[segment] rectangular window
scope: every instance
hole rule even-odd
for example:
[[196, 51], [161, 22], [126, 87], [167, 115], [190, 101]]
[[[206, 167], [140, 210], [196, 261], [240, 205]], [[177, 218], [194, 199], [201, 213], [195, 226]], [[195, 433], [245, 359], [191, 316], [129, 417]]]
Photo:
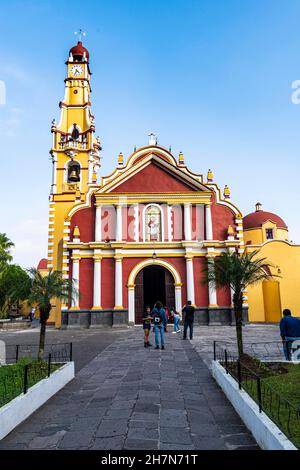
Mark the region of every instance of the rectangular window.
[[273, 229], [266, 229], [266, 237], [268, 240], [273, 239], [274, 239], [273, 233]]

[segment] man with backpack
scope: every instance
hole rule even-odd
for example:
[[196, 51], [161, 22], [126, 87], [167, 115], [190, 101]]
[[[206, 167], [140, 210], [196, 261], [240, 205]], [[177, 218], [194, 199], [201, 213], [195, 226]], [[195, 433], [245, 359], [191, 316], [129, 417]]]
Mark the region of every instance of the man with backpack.
[[189, 327], [190, 338], [192, 341], [193, 337], [193, 331], [194, 315], [195, 309], [192, 305], [191, 301], [186, 302], [188, 303], [184, 307], [182, 311], [184, 315], [184, 328], [183, 339], [185, 340], [187, 337], [187, 330]]
[[156, 346], [155, 349], [159, 349], [159, 338], [160, 336], [161, 349], [163, 350], [165, 349], [164, 342], [164, 334], [165, 328], [167, 324], [167, 318], [166, 313], [161, 302], [157, 301], [154, 308], [151, 313], [151, 314], [153, 321], [154, 330], [155, 336], [155, 342]]

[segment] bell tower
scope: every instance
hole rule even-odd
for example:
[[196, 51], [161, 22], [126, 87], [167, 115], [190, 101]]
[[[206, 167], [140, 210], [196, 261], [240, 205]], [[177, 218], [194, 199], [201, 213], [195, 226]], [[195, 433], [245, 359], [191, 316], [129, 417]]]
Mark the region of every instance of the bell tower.
[[[66, 62], [67, 68], [67, 75], [65, 79], [65, 91], [63, 101], [59, 102], [60, 112], [60, 119], [58, 123], [53, 119], [51, 129], [53, 138], [50, 153], [52, 161], [52, 181], [49, 199], [49, 223], [48, 246], [48, 269], [64, 270], [64, 254], [65, 246], [70, 237], [69, 230], [70, 223], [67, 216], [70, 210], [74, 205], [85, 201], [89, 190], [97, 185], [97, 174], [100, 167], [100, 156], [101, 146], [100, 139], [95, 137], [95, 124], [90, 101], [91, 90], [90, 83], [91, 73], [89, 63], [89, 52], [83, 45], [80, 37], [78, 43], [70, 49], [68, 58]], [[67, 268], [64, 275], [67, 276]]]

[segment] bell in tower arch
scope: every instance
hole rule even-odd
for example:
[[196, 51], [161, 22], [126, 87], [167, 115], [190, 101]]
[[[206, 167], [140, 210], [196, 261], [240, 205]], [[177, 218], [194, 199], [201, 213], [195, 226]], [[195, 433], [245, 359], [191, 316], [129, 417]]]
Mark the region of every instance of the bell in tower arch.
[[80, 136], [79, 130], [75, 122], [73, 125], [72, 133], [71, 131], [71, 137], [73, 141], [77, 141], [79, 138], [79, 134]]
[[80, 167], [78, 163], [71, 163], [68, 169], [68, 182], [74, 183], [75, 182], [79, 182], [80, 180]]

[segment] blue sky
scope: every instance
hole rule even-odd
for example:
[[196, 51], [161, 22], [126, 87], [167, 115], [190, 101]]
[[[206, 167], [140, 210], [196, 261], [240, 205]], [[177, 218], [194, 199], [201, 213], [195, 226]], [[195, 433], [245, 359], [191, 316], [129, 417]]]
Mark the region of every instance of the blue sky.
[[217, 182], [223, 187], [228, 184], [232, 192], [232, 199], [245, 214], [252, 211], [257, 200], [263, 203], [263, 208], [280, 214], [289, 226], [291, 240], [300, 242], [300, 220], [298, 207], [300, 199], [300, 106], [292, 103], [292, 82], [300, 78], [300, 0], [169, 0], [53, 1], [0, 0], [1, 59], [0, 78], [6, 84], [6, 105], [0, 105], [0, 139], [1, 183], [0, 232], [6, 232], [16, 245], [14, 252], [15, 260], [25, 266], [35, 265], [41, 257], [46, 256], [47, 238], [48, 197], [51, 180], [51, 164], [48, 156], [51, 143], [50, 123], [53, 117], [59, 118], [58, 102], [63, 98], [66, 57], [70, 47], [76, 43], [75, 31], [82, 27], [87, 33], [84, 42], [89, 51], [92, 73], [92, 105], [96, 120], [96, 133], [100, 135], [103, 145], [101, 173], [106, 175], [115, 167], [119, 151], [128, 156], [138, 146], [146, 145], [149, 131], [156, 131], [160, 145], [171, 147], [175, 157], [182, 150], [190, 169], [205, 174], [212, 167]]

